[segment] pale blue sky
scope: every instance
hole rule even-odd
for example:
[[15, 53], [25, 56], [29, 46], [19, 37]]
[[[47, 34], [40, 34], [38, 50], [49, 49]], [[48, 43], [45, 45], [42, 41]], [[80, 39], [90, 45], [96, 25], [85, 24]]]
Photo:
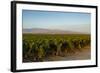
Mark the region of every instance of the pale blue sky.
[[91, 18], [91, 14], [87, 13], [83, 13], [71, 12], [62, 12], [48, 11], [42, 11], [28, 10], [23, 10], [22, 16], [23, 28], [38, 28], [53, 29], [58, 29], [63, 30], [74, 31], [79, 32], [90, 33]]

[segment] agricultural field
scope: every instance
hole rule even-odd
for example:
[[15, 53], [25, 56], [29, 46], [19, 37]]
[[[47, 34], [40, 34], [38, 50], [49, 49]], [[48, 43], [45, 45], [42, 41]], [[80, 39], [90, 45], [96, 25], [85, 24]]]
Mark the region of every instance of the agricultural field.
[[[23, 45], [23, 62], [38, 62], [53, 61], [58, 61], [63, 60], [67, 61], [68, 60], [81, 60], [81, 57], [85, 55], [85, 58], [84, 56], [83, 60], [86, 59], [91, 59], [90, 58], [91, 50], [89, 49], [91, 49], [90, 45], [91, 41], [90, 35], [88, 34], [30, 34], [24, 33], [23, 36], [23, 41], [22, 39]], [[89, 57], [87, 58], [87, 55], [88, 53], [89, 55]], [[75, 56], [79, 56], [79, 58], [78, 58]], [[87, 53], [86, 55], [85, 53], [86, 53]], [[88, 52], [87, 51], [88, 49]]]

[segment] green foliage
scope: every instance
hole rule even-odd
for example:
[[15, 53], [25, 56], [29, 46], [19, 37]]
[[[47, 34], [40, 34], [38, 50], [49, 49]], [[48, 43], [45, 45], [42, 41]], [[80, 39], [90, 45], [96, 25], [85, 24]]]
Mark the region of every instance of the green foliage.
[[56, 35], [52, 34], [23, 34], [23, 58], [26, 59], [27, 59], [34, 62], [37, 61], [35, 62], [43, 61], [46, 57], [59, 55], [60, 56], [64, 55], [62, 56], [64, 56], [66, 50], [68, 54], [70, 52], [75, 52], [75, 50], [81, 50], [81, 48], [83, 48], [88, 45], [90, 45], [90, 35], [84, 34], [71, 34], [67, 35], [63, 34], [54, 34]]

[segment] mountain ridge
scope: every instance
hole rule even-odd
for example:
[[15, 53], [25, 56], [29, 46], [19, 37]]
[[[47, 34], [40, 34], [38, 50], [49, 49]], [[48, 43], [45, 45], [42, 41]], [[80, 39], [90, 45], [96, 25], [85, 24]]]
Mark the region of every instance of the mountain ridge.
[[34, 34], [86, 34], [88, 33], [77, 32], [65, 30], [54, 29], [50, 29], [38, 28], [33, 28], [27, 29], [29, 28], [26, 28], [22, 29], [22, 32], [24, 33], [28, 33], [31, 34], [29, 33]]

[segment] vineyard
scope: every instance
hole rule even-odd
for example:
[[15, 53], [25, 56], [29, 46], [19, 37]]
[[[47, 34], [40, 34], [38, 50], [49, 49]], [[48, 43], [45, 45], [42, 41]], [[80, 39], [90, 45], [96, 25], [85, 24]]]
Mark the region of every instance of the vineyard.
[[81, 52], [84, 47], [89, 46], [90, 46], [91, 40], [90, 35], [86, 34], [23, 34], [23, 41], [22, 39], [23, 43], [23, 62], [41, 62], [46, 61], [46, 58], [51, 57], [59, 56], [63, 57], [68, 53], [75, 53], [77, 51]]

